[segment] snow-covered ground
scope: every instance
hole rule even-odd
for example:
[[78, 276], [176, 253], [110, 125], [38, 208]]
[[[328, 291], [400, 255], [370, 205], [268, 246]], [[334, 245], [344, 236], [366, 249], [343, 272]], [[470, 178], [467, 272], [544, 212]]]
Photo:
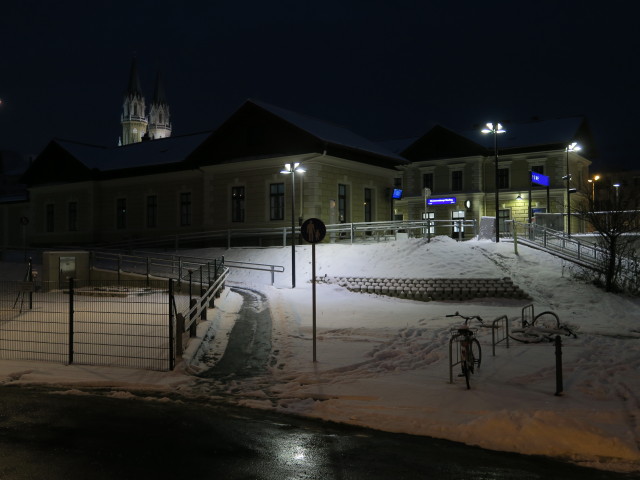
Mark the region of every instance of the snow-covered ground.
[[[240, 295], [227, 289], [209, 321], [202, 325], [198, 335], [207, 339], [200, 349], [190, 351], [191, 363], [169, 373], [0, 360], [0, 382], [114, 385], [114, 395], [131, 386], [170, 389], [188, 395], [208, 395], [251, 407], [268, 409], [397, 432], [438, 437], [497, 450], [559, 457], [585, 466], [622, 471], [640, 471], [640, 300], [606, 293], [573, 277], [570, 263], [520, 245], [517, 256], [512, 244], [471, 240], [461, 243], [442, 236], [428, 243], [420, 238], [384, 243], [344, 245], [323, 244], [316, 247], [316, 275], [415, 278], [498, 278], [508, 276], [532, 297], [532, 301], [501, 298], [488, 298], [462, 302], [424, 302], [350, 292], [335, 284], [317, 284], [317, 362], [313, 362], [311, 262], [311, 246], [297, 247], [297, 287], [290, 289], [290, 248], [241, 249], [196, 252], [198, 256], [224, 254], [226, 259], [286, 266], [271, 287], [269, 273], [239, 270], [233, 272], [228, 285], [253, 287], [267, 296], [272, 319], [272, 356], [267, 372], [262, 376], [221, 381], [195, 378], [190, 374], [202, 371], [223, 354], [229, 332], [242, 303]], [[553, 344], [515, 344], [497, 347], [496, 356], [491, 356], [491, 333], [479, 332], [483, 350], [482, 366], [471, 379], [471, 391], [454, 375], [454, 383], [449, 383], [448, 353], [450, 329], [458, 320], [445, 317], [457, 311], [468, 316], [478, 314], [489, 321], [504, 314], [515, 321], [526, 303], [533, 303], [537, 312], [551, 310], [578, 331], [578, 339], [563, 338], [564, 394], [556, 397], [555, 356]]]

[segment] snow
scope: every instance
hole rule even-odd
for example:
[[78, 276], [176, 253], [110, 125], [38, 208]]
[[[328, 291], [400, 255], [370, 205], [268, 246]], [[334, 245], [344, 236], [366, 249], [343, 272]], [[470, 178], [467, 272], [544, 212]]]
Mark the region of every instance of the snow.
[[[350, 245], [324, 244], [316, 245], [316, 275], [412, 278], [510, 278], [533, 299], [488, 298], [463, 301], [425, 302], [351, 292], [335, 283], [317, 283], [317, 362], [313, 362], [311, 246], [296, 247], [297, 287], [291, 290], [291, 248], [240, 249], [188, 252], [197, 256], [224, 254], [226, 259], [285, 266], [285, 273], [277, 274], [273, 286], [268, 272], [233, 270], [227, 285], [252, 288], [267, 296], [272, 322], [272, 358], [264, 375], [217, 380], [197, 378], [192, 375], [209, 367], [223, 355], [226, 341], [242, 304], [240, 295], [228, 287], [198, 331], [201, 347], [195, 341], [185, 356], [187, 360], [172, 372], [162, 372], [4, 360], [0, 361], [0, 383], [47, 383], [67, 385], [72, 395], [83, 385], [112, 385], [115, 396], [128, 396], [128, 390], [164, 390], [231, 401], [237, 404], [397, 432], [437, 437], [496, 450], [557, 457], [589, 467], [620, 471], [640, 471], [640, 300], [607, 293], [579, 279], [579, 271], [566, 261], [520, 245], [516, 256], [512, 243], [474, 240], [459, 242], [440, 236], [428, 243], [424, 238]], [[491, 320], [505, 314], [516, 324], [523, 306], [533, 302], [536, 312], [551, 310], [578, 332], [578, 339], [563, 337], [563, 394], [556, 396], [554, 344], [510, 344], [510, 348], [496, 346], [496, 356], [491, 356], [491, 333], [478, 330], [483, 351], [482, 367], [472, 377], [469, 391], [454, 369], [453, 383], [449, 383], [449, 343], [451, 327], [459, 321], [445, 316], [457, 311]]]

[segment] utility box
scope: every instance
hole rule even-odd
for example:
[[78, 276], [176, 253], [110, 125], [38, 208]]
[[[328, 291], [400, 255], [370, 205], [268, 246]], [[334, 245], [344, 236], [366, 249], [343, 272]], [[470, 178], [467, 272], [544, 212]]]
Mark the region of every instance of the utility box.
[[83, 251], [67, 251], [63, 252], [44, 252], [43, 257], [42, 266], [43, 270], [41, 278], [45, 287], [47, 290], [65, 288], [68, 284], [69, 278], [72, 278], [80, 284], [88, 282], [90, 278], [90, 256], [89, 252]]

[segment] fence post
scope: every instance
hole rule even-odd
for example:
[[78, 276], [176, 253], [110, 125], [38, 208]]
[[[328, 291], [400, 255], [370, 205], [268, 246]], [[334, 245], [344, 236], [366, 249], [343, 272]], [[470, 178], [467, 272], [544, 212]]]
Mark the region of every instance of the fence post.
[[171, 277], [169, 280], [169, 303], [168, 301], [169, 316], [169, 369], [174, 371], [175, 365], [175, 351], [174, 347], [175, 337], [175, 321], [173, 305], [174, 305], [174, 287], [173, 283], [174, 281]]
[[562, 341], [560, 336], [556, 334], [555, 341], [556, 370], [556, 390], [555, 395], [558, 396], [562, 395], [563, 389], [562, 362]]
[[68, 362], [70, 366], [73, 363], [74, 347], [74, 279], [69, 277], [69, 326], [68, 349]]
[[190, 298], [190, 304], [189, 302], [190, 310], [190, 316], [189, 320], [191, 324], [189, 328], [189, 334], [191, 338], [193, 338], [197, 336], [197, 322], [195, 319], [195, 311], [192, 311], [193, 307], [198, 303], [198, 300], [194, 298]]

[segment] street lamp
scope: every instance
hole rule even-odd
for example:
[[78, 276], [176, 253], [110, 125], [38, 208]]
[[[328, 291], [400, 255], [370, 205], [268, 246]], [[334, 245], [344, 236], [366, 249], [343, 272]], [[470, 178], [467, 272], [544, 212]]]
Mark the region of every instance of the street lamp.
[[566, 147], [566, 176], [563, 178], [566, 182], [566, 194], [567, 202], [566, 200], [567, 222], [567, 234], [570, 238], [571, 234], [571, 222], [570, 199], [570, 186], [571, 176], [569, 168], [569, 153], [572, 152], [581, 150], [581, 148], [576, 142], [572, 142], [571, 144]]
[[279, 173], [286, 174], [291, 174], [292, 181], [291, 198], [291, 234], [292, 256], [292, 288], [295, 288], [296, 284], [295, 275], [295, 248], [296, 244], [295, 237], [295, 173], [304, 173], [305, 171], [298, 162], [291, 164], [289, 163], [285, 164], [284, 169]]
[[613, 184], [613, 186], [614, 188], [615, 186], [615, 190], [616, 208], [617, 208], [619, 192], [619, 187], [622, 186], [618, 183]]
[[588, 179], [587, 181], [592, 184], [592, 197], [593, 207], [595, 211], [595, 182], [599, 180], [600, 179], [600, 175], [596, 175], [592, 178], [594, 179]]
[[484, 134], [492, 133], [494, 137], [495, 171], [495, 220], [496, 242], [499, 242], [499, 198], [498, 175], [498, 147], [497, 138], [498, 134], [504, 133], [506, 132], [500, 123], [492, 124], [494, 123], [487, 123], [485, 128], [480, 131]]

